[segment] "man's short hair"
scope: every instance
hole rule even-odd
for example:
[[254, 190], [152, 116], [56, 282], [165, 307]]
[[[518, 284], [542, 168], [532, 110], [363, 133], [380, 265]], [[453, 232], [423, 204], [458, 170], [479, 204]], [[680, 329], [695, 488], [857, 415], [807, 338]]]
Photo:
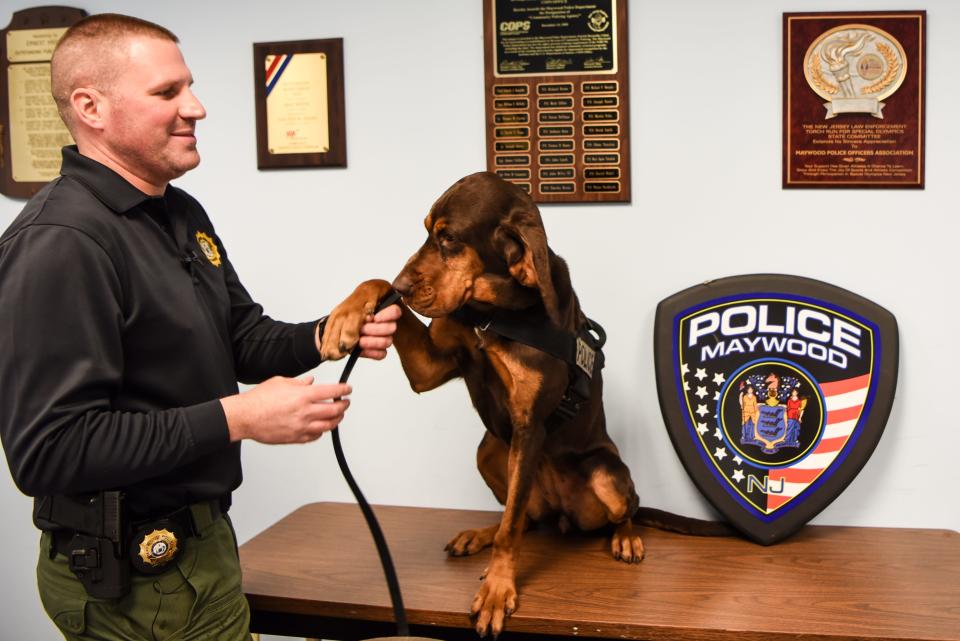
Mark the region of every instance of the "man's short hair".
[[74, 89], [80, 86], [94, 86], [103, 90], [117, 74], [118, 66], [109, 54], [122, 46], [124, 40], [131, 36], [145, 36], [168, 40], [178, 44], [179, 40], [170, 30], [151, 22], [123, 14], [105, 13], [84, 17], [68, 29], [55, 47], [51, 60], [51, 91], [61, 117], [70, 129], [72, 122], [72, 113], [70, 107], [70, 96]]

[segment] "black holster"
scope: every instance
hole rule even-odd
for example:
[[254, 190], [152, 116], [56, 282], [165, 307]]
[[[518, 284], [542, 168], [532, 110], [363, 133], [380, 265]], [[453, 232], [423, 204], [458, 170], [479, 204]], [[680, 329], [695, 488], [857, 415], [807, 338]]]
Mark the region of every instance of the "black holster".
[[123, 494], [118, 491], [102, 491], [96, 493], [74, 496], [61, 495], [37, 497], [34, 508], [34, 523], [41, 529], [51, 532], [52, 540], [51, 556], [59, 551], [67, 557], [70, 570], [75, 574], [91, 597], [107, 599], [119, 599], [129, 592], [131, 584], [131, 567], [126, 555], [127, 543], [123, 525]]
[[115, 543], [103, 537], [95, 537], [78, 533], [66, 540], [66, 546], [56, 546], [68, 557], [69, 567], [81, 582], [90, 597], [105, 599], [119, 599], [129, 593], [131, 585], [131, 565], [125, 554], [118, 557]]

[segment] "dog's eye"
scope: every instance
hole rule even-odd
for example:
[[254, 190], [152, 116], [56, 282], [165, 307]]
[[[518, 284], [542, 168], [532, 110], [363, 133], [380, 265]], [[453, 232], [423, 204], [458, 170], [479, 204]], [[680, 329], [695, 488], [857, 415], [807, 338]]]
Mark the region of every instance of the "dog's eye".
[[441, 229], [436, 234], [437, 243], [441, 257], [445, 259], [456, 255], [462, 250], [462, 245], [454, 236], [454, 235], [445, 229]]

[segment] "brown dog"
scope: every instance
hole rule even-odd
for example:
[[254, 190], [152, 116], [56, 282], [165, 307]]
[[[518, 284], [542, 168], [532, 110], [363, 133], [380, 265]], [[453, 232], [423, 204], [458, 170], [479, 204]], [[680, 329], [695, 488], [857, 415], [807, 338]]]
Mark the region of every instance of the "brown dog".
[[[571, 525], [587, 531], [613, 525], [611, 548], [615, 558], [632, 563], [643, 559], [643, 546], [630, 521], [639, 503], [628, 468], [606, 432], [599, 365], [586, 380], [576, 366], [539, 349], [491, 330], [491, 325], [519, 325], [527, 334], [550, 333], [575, 339], [587, 323], [571, 285], [566, 263], [549, 249], [539, 211], [526, 192], [490, 173], [477, 173], [459, 180], [436, 201], [424, 222], [429, 237], [392, 283], [410, 309], [433, 319], [428, 327], [405, 309], [394, 340], [405, 372], [414, 391], [426, 392], [456, 377], [463, 377], [474, 405], [487, 429], [477, 451], [478, 470], [505, 508], [500, 524], [457, 534], [446, 547], [451, 555], [473, 554], [492, 544], [492, 559], [471, 608], [479, 635], [498, 634], [517, 605], [515, 578], [522, 534], [530, 522], [554, 518], [564, 530]], [[322, 351], [325, 358], [341, 358], [357, 343], [360, 324], [392, 286], [384, 281], [367, 281], [332, 312], [323, 335]], [[570, 404], [573, 381], [581, 377], [579, 406]], [[565, 416], [557, 410], [562, 404], [570, 411]]]

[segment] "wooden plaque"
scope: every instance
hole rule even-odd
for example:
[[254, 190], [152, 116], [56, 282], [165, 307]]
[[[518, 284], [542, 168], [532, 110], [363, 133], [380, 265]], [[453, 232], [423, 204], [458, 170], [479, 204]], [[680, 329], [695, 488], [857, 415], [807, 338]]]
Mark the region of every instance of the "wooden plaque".
[[488, 170], [524, 188], [536, 202], [630, 202], [630, 168], [627, 27], [627, 1], [621, 0], [484, 0], [485, 109]]
[[255, 89], [258, 169], [302, 167], [343, 167], [347, 166], [344, 105], [343, 40], [329, 39], [258, 43], [253, 44]]
[[0, 146], [0, 192], [13, 198], [29, 198], [48, 182], [60, 175], [61, 147], [74, 143], [60, 117], [50, 91], [50, 60], [54, 47], [68, 27], [87, 15], [85, 10], [59, 6], [28, 8], [15, 12], [8, 27], [0, 32]]
[[784, 56], [783, 187], [788, 188], [924, 188], [925, 88], [925, 10], [868, 12], [784, 13]]

